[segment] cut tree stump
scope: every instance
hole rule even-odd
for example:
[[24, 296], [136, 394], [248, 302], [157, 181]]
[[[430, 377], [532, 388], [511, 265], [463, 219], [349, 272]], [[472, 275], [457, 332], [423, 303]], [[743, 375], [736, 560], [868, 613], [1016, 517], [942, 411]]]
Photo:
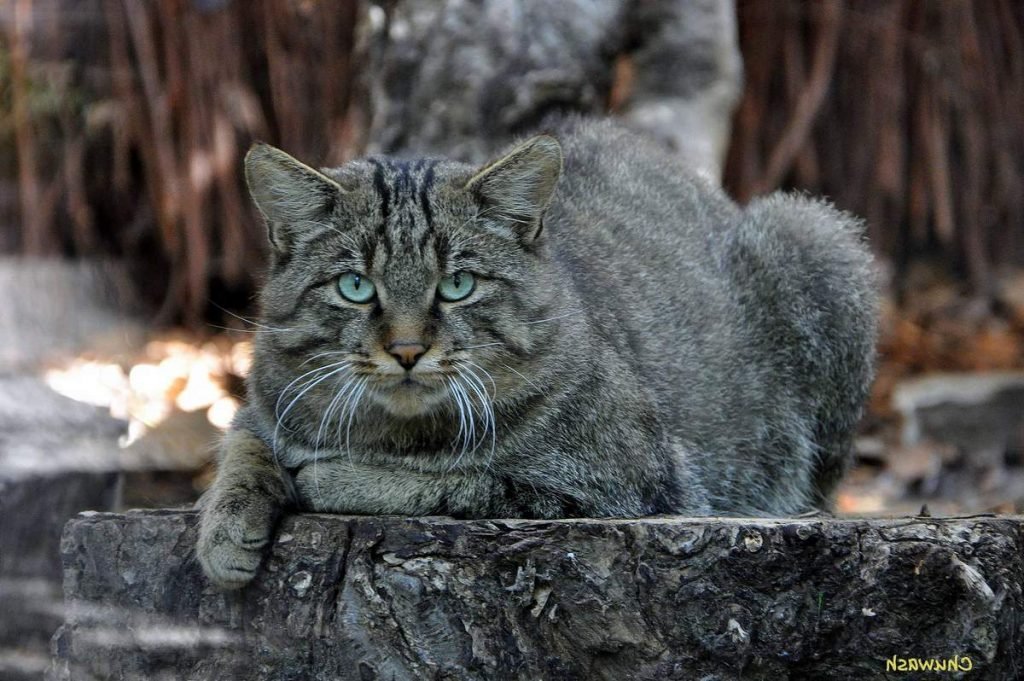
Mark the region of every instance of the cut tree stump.
[[185, 510], [83, 515], [68, 523], [62, 540], [67, 620], [54, 638], [53, 679], [788, 679], [915, 678], [886, 668], [913, 658], [954, 660], [970, 672], [943, 675], [949, 678], [1014, 679], [1024, 676], [1024, 519], [1017, 517], [863, 519], [685, 519], [527, 521], [297, 515], [283, 520], [264, 569], [250, 588], [227, 594], [210, 586], [194, 558], [197, 514]]

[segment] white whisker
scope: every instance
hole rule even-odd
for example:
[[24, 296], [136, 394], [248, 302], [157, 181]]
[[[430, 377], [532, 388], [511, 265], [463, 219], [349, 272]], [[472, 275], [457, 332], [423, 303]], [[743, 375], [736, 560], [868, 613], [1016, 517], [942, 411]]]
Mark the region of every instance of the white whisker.
[[520, 377], [532, 386], [539, 392], [545, 395], [547, 391], [532, 380], [514, 368], [509, 365], [503, 363], [501, 366], [511, 371]]
[[460, 351], [467, 350], [476, 349], [495, 346], [500, 346], [505, 344], [502, 342], [492, 342], [479, 345], [461, 347], [456, 349], [456, 351]]
[[351, 462], [351, 446], [350, 442], [351, 432], [351, 428], [360, 402], [370, 378], [364, 377], [357, 388], [353, 393], [352, 406], [348, 409], [348, 400], [346, 400], [346, 408], [349, 412], [346, 427], [346, 452]]
[[475, 419], [473, 411], [472, 401], [462, 384], [456, 379], [455, 383], [456, 391], [460, 393], [461, 397], [466, 409], [466, 423], [467, 427], [463, 439], [463, 445], [459, 455], [453, 463], [451, 468], [455, 468], [461, 460], [470, 449], [476, 440], [476, 428]]
[[313, 467], [313, 473], [314, 485], [320, 508], [324, 507], [323, 500], [320, 490], [317, 469], [319, 458], [320, 445], [325, 435], [324, 431], [325, 425], [330, 422], [332, 413], [334, 412], [342, 397], [348, 393], [354, 382], [351, 378], [343, 383], [330, 402], [321, 419], [314, 444]]
[[321, 371], [341, 366], [349, 366], [350, 362], [343, 361], [315, 368], [301, 375], [294, 379], [283, 389], [279, 395], [275, 405], [275, 415], [279, 423], [282, 417], [280, 407], [283, 400], [293, 385], [304, 378], [308, 376], [314, 375]]
[[[246, 318], [225, 308], [210, 299], [209, 302], [223, 312], [245, 323], [265, 330], [282, 331], [294, 330], [289, 328], [287, 329], [273, 327], [251, 319]], [[218, 327], [221, 328], [228, 328], [226, 327]]]
[[524, 322], [526, 324], [530, 325], [544, 323], [564, 318], [583, 313], [583, 310], [574, 310], [562, 314], [543, 319]]
[[327, 356], [340, 355], [345, 355], [354, 354], [349, 351], [340, 350], [338, 351], [328, 351], [316, 354], [311, 356], [298, 365], [302, 366], [318, 358]]
[[282, 333], [295, 332], [309, 328], [315, 328], [311, 325], [304, 325], [293, 327], [284, 328], [266, 327], [261, 327], [249, 329], [232, 327], [208, 323], [207, 326], [214, 328], [232, 332], [254, 334]]
[[[283, 426], [283, 422], [285, 418], [290, 411], [307, 392], [323, 381], [349, 368], [349, 363], [343, 362], [336, 368], [324, 375], [310, 380], [303, 388], [301, 392], [291, 401], [284, 411], [277, 414], [277, 425], [276, 423], [273, 439], [273, 448], [276, 453], [279, 430]], [[322, 367], [306, 374], [325, 370], [327, 367]], [[278, 404], [282, 398], [287, 387], [279, 398]]]
[[[478, 364], [474, 362], [466, 360], [462, 360], [462, 364], [467, 366], [467, 371], [469, 367], [473, 367], [478, 370], [487, 378], [491, 385], [491, 393], [488, 397], [493, 401], [497, 395], [497, 389], [496, 384], [491, 374]], [[476, 379], [480, 380], [472, 370], [470, 371]]]
[[206, 323], [211, 328], [233, 332], [255, 334], [269, 330], [263, 329], [243, 329], [214, 324], [212, 323]]
[[[486, 436], [489, 428], [491, 434], [491, 450], [488, 460], [488, 466], [496, 448], [496, 424], [493, 406], [493, 397], [489, 396], [481, 379], [469, 366], [465, 366], [466, 376], [459, 367], [455, 368], [467, 382], [480, 400], [483, 413], [484, 431], [480, 442], [471, 450], [475, 452]], [[477, 365], [467, 362], [481, 371], [491, 382], [492, 388], [496, 394], [496, 387], [489, 373]]]
[[475, 424], [472, 403], [465, 389], [456, 377], [454, 385], [457, 393], [458, 393], [466, 411], [466, 417], [465, 421], [466, 427], [463, 434], [462, 447], [459, 455], [453, 465], [457, 465], [472, 444], [475, 439]]
[[330, 223], [322, 221], [310, 221], [313, 225], [329, 231], [340, 237], [345, 245], [351, 249], [354, 253], [359, 253], [361, 250], [359, 246], [351, 235], [342, 231]]
[[[457, 446], [457, 444], [460, 440], [465, 443], [466, 437], [468, 430], [466, 415], [462, 394], [458, 389], [454, 378], [446, 378], [450, 393], [458, 409], [459, 417], [459, 429], [454, 439], [453, 446]], [[458, 462], [458, 457], [455, 462], [449, 467], [451, 471]], [[463, 445], [463, 451], [465, 451], [465, 444]]]
[[[469, 393], [471, 391], [480, 403], [482, 413], [483, 411], [482, 425], [484, 429], [484, 434], [486, 434], [489, 424], [488, 419], [487, 400], [480, 391], [476, 383], [472, 380], [457, 367], [456, 370], [465, 383], [469, 390], [465, 392], [465, 385], [463, 389], [468, 397], [472, 398]], [[469, 453], [472, 454], [478, 449], [481, 441], [476, 439], [474, 430], [474, 438]]]

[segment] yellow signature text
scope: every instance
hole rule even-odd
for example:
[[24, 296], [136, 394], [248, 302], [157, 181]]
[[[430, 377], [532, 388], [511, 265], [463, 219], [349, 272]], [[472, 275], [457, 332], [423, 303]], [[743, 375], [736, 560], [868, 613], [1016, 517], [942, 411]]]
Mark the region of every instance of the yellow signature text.
[[973, 662], [969, 656], [956, 656], [945, 658], [916, 658], [900, 657], [895, 655], [886, 660], [886, 672], [946, 672], [973, 671]]

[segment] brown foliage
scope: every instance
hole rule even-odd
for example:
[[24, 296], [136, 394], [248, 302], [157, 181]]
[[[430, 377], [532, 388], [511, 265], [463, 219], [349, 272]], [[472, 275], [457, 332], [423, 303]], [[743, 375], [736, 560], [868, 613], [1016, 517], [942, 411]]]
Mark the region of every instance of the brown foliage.
[[968, 281], [976, 295], [993, 296], [993, 263], [1024, 263], [1024, 73], [1024, 6], [1014, 0], [959, 1], [937, 0], [824, 0], [816, 3], [787, 0], [739, 0], [740, 31], [748, 81], [738, 113], [726, 176], [727, 187], [742, 200], [782, 185], [830, 195], [838, 205], [866, 217], [875, 249], [893, 259], [901, 276], [910, 260], [924, 253], [938, 254]]
[[[357, 2], [323, 3], [292, 1], [217, 2], [96, 0], [80, 3], [75, 18], [50, 17], [65, 28], [63, 40], [45, 44], [35, 41], [32, 57], [41, 65], [74, 62], [77, 87], [87, 92], [84, 105], [71, 116], [57, 140], [44, 138], [37, 122], [15, 114], [23, 216], [20, 249], [25, 252], [116, 253], [144, 264], [147, 277], [167, 277], [153, 286], [163, 301], [160, 318], [198, 322], [207, 305], [211, 283], [239, 291], [250, 288], [263, 259], [263, 233], [246, 197], [239, 160], [253, 138], [283, 145], [299, 155], [335, 164], [344, 161], [352, 139], [346, 119], [353, 72], [350, 63]], [[56, 142], [66, 152], [52, 161], [63, 179], [55, 184], [65, 205], [41, 226], [30, 208], [41, 190], [36, 166], [34, 148]], [[14, 58], [28, 51], [27, 38], [16, 20], [8, 33], [13, 67], [24, 61]], [[15, 70], [12, 81], [16, 104], [30, 89]], [[75, 28], [92, 39], [84, 46], [66, 40]], [[27, 15], [34, 14], [30, 0], [19, 0]], [[48, 15], [38, 3], [35, 17]], [[98, 224], [109, 225], [97, 235]]]

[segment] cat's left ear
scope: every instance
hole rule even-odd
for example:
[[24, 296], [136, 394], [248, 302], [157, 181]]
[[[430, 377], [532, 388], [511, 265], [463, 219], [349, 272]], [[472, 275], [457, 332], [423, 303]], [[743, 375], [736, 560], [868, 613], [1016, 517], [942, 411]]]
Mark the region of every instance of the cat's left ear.
[[562, 169], [563, 159], [561, 147], [556, 139], [548, 135], [538, 135], [519, 145], [506, 155], [480, 169], [468, 182], [465, 188], [472, 193], [490, 218], [506, 222], [526, 244], [532, 241], [540, 234], [541, 219], [552, 198]]
[[342, 198], [343, 191], [338, 183], [280, 150], [268, 144], [257, 142], [248, 151], [244, 163], [246, 180], [251, 195], [260, 212], [266, 220], [270, 241], [277, 250], [284, 251], [290, 247], [301, 232], [330, 216], [337, 201]]

